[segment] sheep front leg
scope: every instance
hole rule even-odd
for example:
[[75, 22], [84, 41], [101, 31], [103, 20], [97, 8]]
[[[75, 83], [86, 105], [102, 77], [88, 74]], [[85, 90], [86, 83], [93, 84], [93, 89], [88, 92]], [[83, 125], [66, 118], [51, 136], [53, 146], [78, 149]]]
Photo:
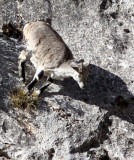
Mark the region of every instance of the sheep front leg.
[[25, 63], [27, 59], [27, 54], [29, 54], [25, 51], [27, 50], [23, 50], [20, 55], [18, 59], [18, 64], [19, 76], [22, 81], [25, 82]]
[[51, 82], [52, 84], [54, 80], [52, 78], [48, 77], [46, 81], [42, 87], [38, 90], [36, 92], [39, 96], [50, 84], [51, 86]]
[[34, 86], [37, 82], [37, 81], [43, 77], [43, 70], [39, 69], [36, 71], [36, 72], [34, 77], [32, 81], [27, 85], [27, 89], [30, 91]]

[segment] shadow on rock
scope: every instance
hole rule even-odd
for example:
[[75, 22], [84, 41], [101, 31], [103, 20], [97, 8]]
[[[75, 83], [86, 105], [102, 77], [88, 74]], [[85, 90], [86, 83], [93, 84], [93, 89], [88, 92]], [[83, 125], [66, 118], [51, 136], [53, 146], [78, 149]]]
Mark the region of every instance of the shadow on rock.
[[[58, 92], [44, 92], [43, 97], [49, 97], [53, 95], [61, 95], [68, 96], [76, 100], [79, 100], [88, 104], [97, 106], [101, 109], [103, 109], [107, 110], [110, 115], [114, 114], [122, 119], [132, 123], [134, 123], [134, 117], [133, 115], [134, 109], [131, 104], [128, 100], [129, 99], [133, 96], [128, 89], [126, 85], [122, 79], [114, 74], [107, 71], [97, 66], [91, 64], [88, 78], [87, 82], [87, 86], [85, 90], [81, 90], [77, 84], [73, 79], [66, 79], [63, 81], [54, 81], [59, 85], [63, 85], [62, 89]], [[15, 46], [14, 42], [10, 41], [6, 45], [6, 40], [4, 40], [4, 36], [1, 40], [0, 51], [1, 60], [0, 67], [0, 74], [2, 77], [0, 84], [0, 93], [1, 93], [0, 97], [1, 99], [0, 103], [0, 107], [3, 111], [9, 107], [5, 107], [5, 99], [8, 99], [6, 95], [9, 95], [10, 89], [11, 88], [15, 87], [18, 80], [18, 73], [17, 69], [18, 63], [17, 65], [18, 52], [15, 48]], [[85, 113], [81, 110], [77, 112], [81, 116]], [[74, 110], [73, 109], [70, 105], [70, 110]], [[76, 109], [74, 107], [75, 111], [76, 113]], [[134, 98], [131, 99], [134, 101]]]
[[[90, 71], [87, 82], [87, 86], [85, 90], [81, 90], [76, 83], [76, 82], [71, 79], [64, 79], [66, 80], [60, 82], [56, 80], [56, 83], [61, 85], [64, 87], [57, 93], [58, 92], [47, 93], [46, 92], [42, 95], [44, 96], [59, 95], [63, 95], [68, 96], [76, 100], [80, 100], [88, 104], [97, 106], [101, 109], [104, 109], [108, 111], [110, 115], [114, 114], [124, 120], [126, 120], [132, 123], [134, 123], [134, 118], [132, 114], [134, 112], [132, 107], [129, 107], [130, 102], [129, 101], [133, 96], [128, 89], [126, 85], [122, 79], [114, 74], [99, 67], [91, 64], [90, 67]], [[126, 111], [125, 113], [123, 112]]]
[[7, 37], [1, 34], [0, 43], [0, 76], [0, 110], [4, 110], [2, 111], [8, 112], [9, 107], [10, 109], [9, 101], [10, 99], [10, 95], [11, 89], [16, 87], [16, 83], [18, 80], [18, 53], [15, 47], [15, 42], [11, 40]]

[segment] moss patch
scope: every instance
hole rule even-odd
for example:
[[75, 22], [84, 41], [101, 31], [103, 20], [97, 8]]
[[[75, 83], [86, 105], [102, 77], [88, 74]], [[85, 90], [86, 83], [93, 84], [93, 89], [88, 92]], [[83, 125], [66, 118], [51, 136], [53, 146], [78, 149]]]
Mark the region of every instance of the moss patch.
[[39, 101], [38, 99], [38, 95], [34, 93], [30, 95], [23, 90], [18, 88], [15, 89], [15, 90], [11, 92], [11, 103], [13, 107], [18, 108], [24, 110], [29, 110], [27, 111], [35, 110], [37, 109]]

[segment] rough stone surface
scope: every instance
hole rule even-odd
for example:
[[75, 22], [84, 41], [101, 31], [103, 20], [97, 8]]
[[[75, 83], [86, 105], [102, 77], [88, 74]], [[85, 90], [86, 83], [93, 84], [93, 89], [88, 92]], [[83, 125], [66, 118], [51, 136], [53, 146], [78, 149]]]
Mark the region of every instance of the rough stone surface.
[[[0, 0], [0, 81], [0, 159], [31, 160], [122, 160], [133, 160], [134, 158], [134, 92], [134, 31], [134, 14], [133, 10], [134, 4], [132, 0], [77, 0], [16, 0], [12, 1], [8, 0]], [[18, 56], [22, 48], [23, 41], [19, 41], [3, 34], [2, 29], [3, 24], [10, 22], [15, 25], [24, 25], [29, 21], [44, 20], [50, 23], [53, 27], [62, 37], [71, 50], [77, 60], [82, 58], [91, 63], [90, 67], [88, 80], [86, 89], [82, 91], [72, 79], [67, 79], [61, 82], [57, 81], [48, 88], [40, 98], [40, 104], [38, 110], [30, 114], [25, 111], [18, 110], [13, 108], [10, 103], [10, 91], [17, 87], [22, 87], [18, 77], [17, 60]], [[27, 78], [32, 79], [34, 70], [29, 64]]]

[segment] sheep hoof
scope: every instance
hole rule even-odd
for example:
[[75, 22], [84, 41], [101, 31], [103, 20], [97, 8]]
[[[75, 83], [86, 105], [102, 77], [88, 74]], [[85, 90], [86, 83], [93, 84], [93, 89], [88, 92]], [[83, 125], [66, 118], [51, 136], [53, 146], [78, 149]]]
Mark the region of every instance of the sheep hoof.
[[24, 86], [24, 91], [27, 95], [29, 92], [29, 90], [25, 87]]

